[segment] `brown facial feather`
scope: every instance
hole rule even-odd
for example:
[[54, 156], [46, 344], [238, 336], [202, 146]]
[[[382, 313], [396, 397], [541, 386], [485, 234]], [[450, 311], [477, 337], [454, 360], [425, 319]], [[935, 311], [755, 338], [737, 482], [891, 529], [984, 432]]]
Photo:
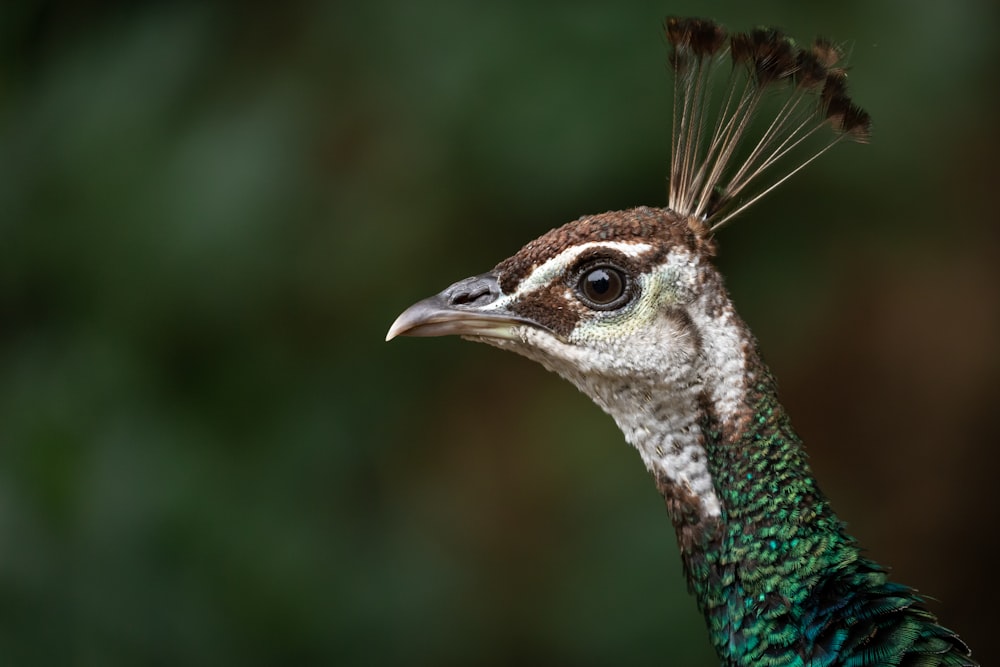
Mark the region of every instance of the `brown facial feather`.
[[544, 326], [558, 336], [564, 339], [571, 333], [578, 323], [588, 312], [586, 307], [577, 300], [566, 296], [567, 285], [562, 281], [557, 281], [531, 293], [528, 298], [520, 299], [512, 305], [511, 310], [516, 314]]

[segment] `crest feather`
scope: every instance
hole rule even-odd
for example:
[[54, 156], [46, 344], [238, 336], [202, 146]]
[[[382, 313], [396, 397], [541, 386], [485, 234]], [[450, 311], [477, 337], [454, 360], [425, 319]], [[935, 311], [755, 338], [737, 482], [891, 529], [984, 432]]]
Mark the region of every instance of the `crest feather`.
[[[721, 25], [705, 19], [669, 17], [665, 23], [665, 33], [671, 48], [669, 62], [674, 74], [674, 108], [671, 143], [669, 207], [680, 215], [701, 221], [710, 234], [842, 140], [864, 143], [870, 138], [870, 116], [848, 97], [841, 50], [828, 39], [818, 38], [802, 49], [777, 28], [759, 28], [743, 33], [728, 33]], [[776, 97], [780, 104], [769, 125], [757, 136], [752, 135], [752, 122], [764, 101]], [[715, 78], [728, 69], [728, 81], [718, 102], [713, 99]], [[833, 130], [818, 146], [806, 142], [825, 130]], [[771, 183], [759, 186], [765, 172], [773, 176]], [[770, 169], [779, 161], [787, 163], [783, 170]]]

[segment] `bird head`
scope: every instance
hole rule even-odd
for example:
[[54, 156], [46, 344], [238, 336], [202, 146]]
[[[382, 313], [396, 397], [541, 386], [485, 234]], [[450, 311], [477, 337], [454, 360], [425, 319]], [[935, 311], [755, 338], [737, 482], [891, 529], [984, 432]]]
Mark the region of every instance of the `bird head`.
[[666, 486], [684, 491], [702, 515], [718, 515], [719, 505], [707, 467], [701, 424], [706, 410], [733, 424], [740, 419], [751, 336], [734, 311], [719, 275], [711, 262], [715, 247], [701, 222], [666, 209], [642, 208], [584, 217], [546, 233], [500, 263], [492, 271], [460, 281], [405, 310], [392, 325], [387, 337], [457, 335], [517, 352], [569, 380], [614, 418], [627, 440], [639, 451], [647, 468]]
[[498, 264], [492, 271], [456, 282], [438, 294], [413, 305], [395, 320], [386, 340], [402, 335], [415, 336], [457, 335], [515, 351], [570, 379], [584, 390], [595, 384], [662, 380], [664, 369], [692, 364], [702, 337], [695, 323], [703, 320], [704, 285], [716, 283], [717, 275], [709, 262], [715, 248], [696, 221], [688, 220], [667, 209], [640, 208], [585, 217], [548, 232]]
[[[409, 308], [393, 324], [387, 337], [457, 334], [517, 351], [570, 379], [607, 409], [606, 401], [594, 392], [615, 392], [623, 387], [663, 380], [665, 369], [694, 371], [695, 377], [671, 377], [669, 381], [692, 382], [713, 371], [704, 365], [740, 355], [720, 348], [743, 348], [746, 336], [733, 336], [732, 327], [740, 328], [710, 257], [714, 254], [713, 232], [841, 140], [867, 141], [871, 119], [846, 95], [846, 70], [839, 64], [840, 50], [824, 38], [801, 48], [778, 30], [765, 29], [729, 34], [722, 26], [704, 19], [668, 18], [665, 24], [675, 89], [668, 208], [640, 208], [585, 217], [546, 233], [485, 274], [459, 281], [440, 293]], [[776, 96], [786, 99], [769, 125], [756, 137], [753, 120], [763, 100]], [[713, 102], [713, 83], [721, 75], [730, 86]], [[719, 339], [717, 354], [697, 355]], [[773, 181], [761, 188], [765, 174]], [[786, 161], [784, 171], [773, 166]]]

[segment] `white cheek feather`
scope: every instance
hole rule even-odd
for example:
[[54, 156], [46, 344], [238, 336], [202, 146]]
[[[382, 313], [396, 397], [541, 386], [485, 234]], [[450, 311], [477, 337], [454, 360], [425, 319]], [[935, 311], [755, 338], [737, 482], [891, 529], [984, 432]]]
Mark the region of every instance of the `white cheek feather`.
[[[700, 498], [704, 516], [719, 517], [721, 507], [707, 463], [699, 421], [699, 397], [705, 392], [723, 423], [735, 420], [745, 393], [745, 333], [724, 293], [707, 296], [716, 290], [695, 290], [699, 269], [698, 260], [684, 251], [670, 254], [665, 263], [641, 279], [640, 300], [620, 317], [606, 317], [580, 323], [566, 342], [534, 327], [519, 327], [516, 334], [525, 344], [511, 347], [571, 381], [613, 417], [629, 443], [637, 448], [647, 468]], [[576, 247], [541, 265], [517, 291], [536, 289], [545, 274], [565, 269], [585, 247]], [[665, 300], [685, 310], [699, 336], [700, 348], [687, 328], [662, 312]], [[644, 244], [613, 244], [641, 252]]]
[[[637, 449], [647, 469], [655, 475], [661, 475], [700, 498], [704, 516], [717, 517], [720, 513], [720, 506], [707, 465], [698, 418], [697, 402], [701, 387], [690, 379], [693, 346], [681, 330], [667, 318], [658, 318], [655, 330], [642, 338], [651, 342], [658, 341], [659, 345], [643, 343], [641, 353], [649, 367], [658, 369], [657, 374], [636, 378], [629, 359], [613, 348], [599, 353], [593, 349], [565, 343], [545, 332], [531, 328], [524, 328], [522, 334], [528, 346], [518, 348], [521, 352], [569, 380], [615, 420], [626, 440]], [[672, 340], [673, 344], [663, 345], [663, 340]], [[636, 347], [630, 345], [630, 352], [634, 354]]]
[[703, 380], [717, 414], [724, 423], [732, 425], [737, 421], [747, 392], [746, 371], [746, 332], [739, 321], [731, 304], [727, 300], [718, 316], [712, 317], [702, 308], [692, 309], [691, 313], [694, 324], [702, 334], [701, 364]]

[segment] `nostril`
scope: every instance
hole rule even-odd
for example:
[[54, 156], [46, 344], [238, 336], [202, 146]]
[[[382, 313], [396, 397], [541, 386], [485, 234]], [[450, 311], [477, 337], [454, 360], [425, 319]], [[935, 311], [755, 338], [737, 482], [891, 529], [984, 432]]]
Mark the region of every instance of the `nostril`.
[[489, 304], [499, 296], [499, 290], [495, 278], [488, 274], [466, 279], [457, 283], [447, 290], [447, 300], [449, 305], [454, 306], [477, 307]]
[[451, 300], [452, 305], [468, 305], [473, 303], [484, 295], [489, 293], [489, 289], [481, 289], [475, 290], [471, 289], [467, 291], [456, 293]]

